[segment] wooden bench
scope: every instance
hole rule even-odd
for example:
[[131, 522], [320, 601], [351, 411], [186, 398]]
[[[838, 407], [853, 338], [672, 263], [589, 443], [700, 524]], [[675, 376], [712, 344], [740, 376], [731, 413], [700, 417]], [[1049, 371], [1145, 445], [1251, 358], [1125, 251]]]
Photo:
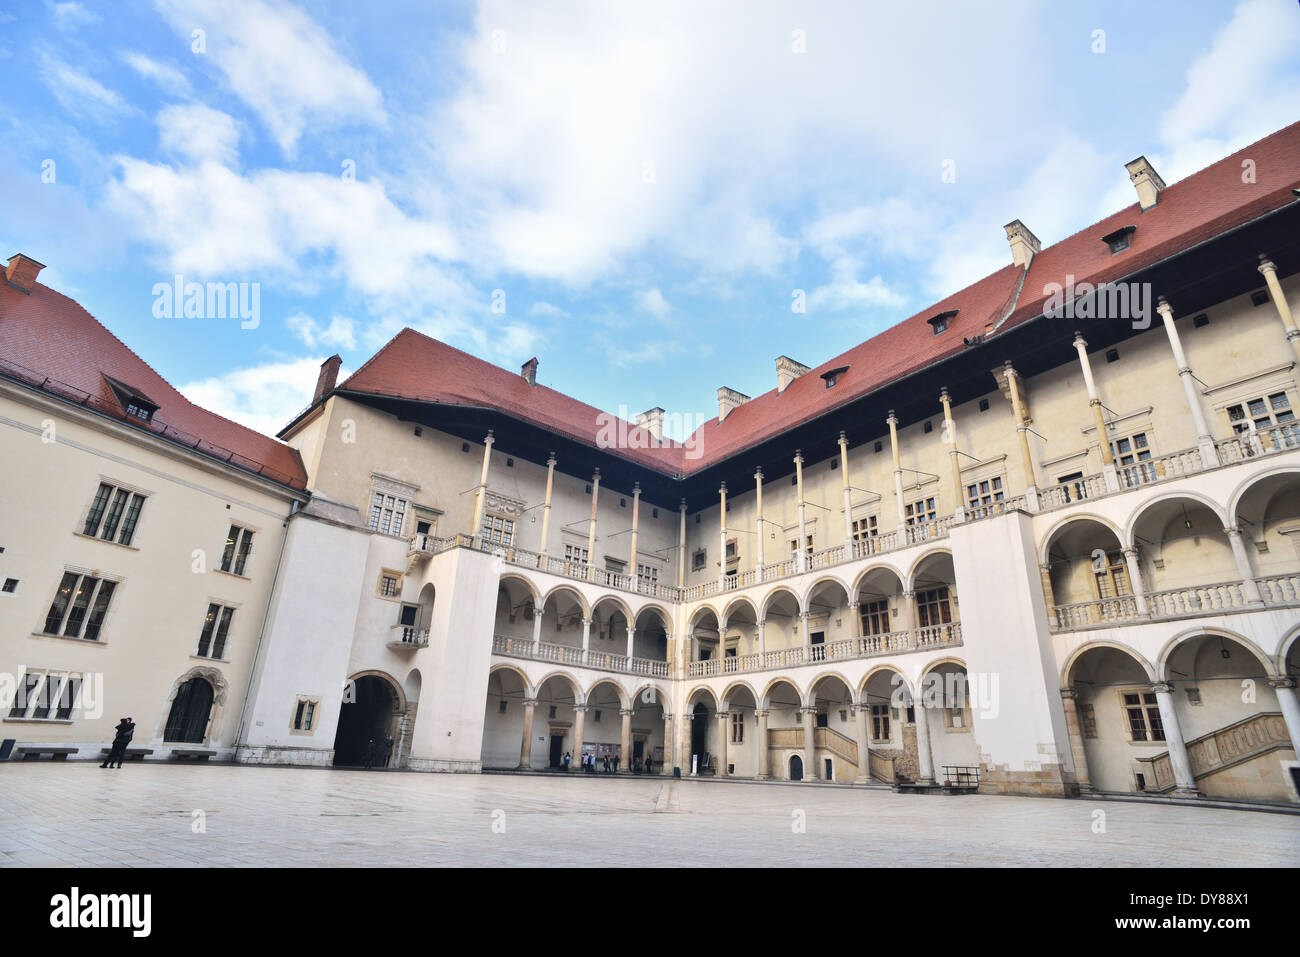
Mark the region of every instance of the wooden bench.
[[69, 755], [77, 753], [79, 748], [73, 747], [25, 746], [17, 749], [18, 754], [22, 755], [23, 760], [38, 760], [42, 754], [50, 754], [52, 760], [66, 760]]
[[217, 754], [216, 750], [196, 749], [173, 749], [170, 753], [171, 758], [177, 760], [187, 760], [192, 759], [198, 761], [205, 761]]
[[[143, 761], [146, 756], [154, 753], [154, 749], [142, 748], [132, 748], [128, 747], [124, 753], [127, 760]], [[111, 752], [111, 748], [102, 748], [100, 753], [108, 756]]]

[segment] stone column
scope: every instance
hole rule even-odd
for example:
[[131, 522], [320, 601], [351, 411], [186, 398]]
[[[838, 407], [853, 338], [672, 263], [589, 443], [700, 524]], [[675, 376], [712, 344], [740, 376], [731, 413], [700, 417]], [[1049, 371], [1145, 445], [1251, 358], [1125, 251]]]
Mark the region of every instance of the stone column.
[[638, 543], [638, 529], [640, 490], [639, 482], [635, 482], [633, 488], [632, 523], [629, 562], [629, 572], [633, 589], [639, 592], [640, 586], [637, 555]]
[[1055, 625], [1056, 621], [1054, 590], [1052, 586], [1049, 563], [1043, 563], [1039, 564], [1041, 582], [1050, 624]]
[[1072, 687], [1060, 689], [1076, 779], [1081, 793], [1095, 790], [1091, 784], [1085, 747], [1077, 706], [1077, 689]]
[[1173, 685], [1168, 682], [1157, 682], [1151, 685], [1151, 691], [1155, 693], [1175, 781], [1175, 793], [1185, 796], [1200, 796], [1200, 792], [1196, 787], [1189, 757], [1181, 730], [1173, 696]]
[[770, 765], [768, 749], [768, 718], [769, 711], [761, 709], [756, 711], [758, 730], [758, 763], [757, 780], [767, 780], [770, 776]]
[[803, 708], [800, 712], [803, 721], [804, 747], [805, 780], [819, 780], [821, 776], [816, 765], [815, 732], [815, 708]]
[[660, 774], [670, 775], [673, 767], [677, 765], [676, 742], [674, 735], [674, 718], [673, 714], [665, 710], [662, 715], [664, 722], [664, 761], [660, 762]]
[[869, 709], [866, 705], [855, 705], [853, 709], [857, 723], [858, 773], [854, 783], [865, 784], [870, 783], [869, 746], [869, 736], [868, 731]]
[[889, 428], [893, 467], [894, 484], [897, 510], [898, 528], [903, 529], [906, 525], [902, 481], [902, 472], [897, 433], [898, 419], [891, 408], [887, 421]]
[[757, 650], [760, 655], [765, 654], [765, 618], [761, 618], [757, 621], [756, 630]]
[[727, 494], [726, 485], [724, 481], [719, 488], [720, 504], [720, 522], [719, 529], [720, 539], [719, 562], [719, 589], [720, 593], [725, 587], [727, 564], [726, 550], [727, 540], [726, 520]]
[[470, 536], [480, 536], [481, 530], [490, 462], [491, 449], [494, 443], [494, 432], [490, 429], [484, 440], [484, 451], [482, 460], [480, 481], [477, 488], [472, 529], [470, 531]]
[[718, 725], [718, 742], [716, 759], [717, 763], [716, 776], [720, 778], [727, 776], [727, 757], [729, 734], [729, 711], [719, 710], [717, 714], [719, 720]]
[[908, 633], [910, 643], [914, 645], [917, 639], [916, 631], [915, 590], [906, 590], [900, 594], [900, 616], [899, 629]]
[[1297, 695], [1297, 679], [1292, 676], [1268, 678], [1269, 686], [1274, 690], [1292, 745], [1293, 750], [1300, 755], [1300, 699]]
[[930, 742], [930, 732], [923, 694], [918, 694], [914, 699], [914, 714], [916, 719], [919, 774], [919, 784], [934, 784], [935, 781]]
[[679, 739], [677, 755], [678, 764], [684, 776], [691, 774], [692, 766], [692, 754], [691, 733], [694, 717], [688, 702], [683, 711], [679, 723]]
[[581, 659], [584, 664], [588, 661], [590, 630], [592, 619], [588, 617], [584, 617], [582, 621], [583, 626], [582, 641]]
[[534, 655], [538, 652], [541, 640], [541, 633], [543, 617], [543, 609], [534, 607], [533, 636], [532, 638]]
[[592, 483], [591, 503], [587, 552], [588, 568], [588, 573], [586, 577], [590, 580], [594, 577], [596, 562], [595, 544], [596, 538], [600, 470], [597, 466], [594, 471]]
[[1286, 338], [1293, 348], [1299, 360], [1300, 358], [1300, 331], [1297, 327], [1290, 307], [1276, 274], [1277, 269], [1274, 263], [1261, 255], [1261, 262], [1257, 270], [1264, 276], [1270, 296], [1284, 328]]
[[548, 534], [553, 488], [554, 473], [556, 464], [555, 452], [551, 452], [548, 457], [547, 464], [547, 478], [545, 494], [539, 551], [544, 557], [547, 553], [549, 539]]
[[1150, 609], [1141, 572], [1139, 557], [1136, 548], [1129, 547], [1123, 549], [1124, 556], [1137, 611], [1139, 615], [1146, 616], [1150, 614]]
[[809, 612], [799, 612], [802, 645], [806, 661], [812, 661], [812, 650], [809, 626]]
[[523, 701], [525, 709], [524, 715], [519, 768], [527, 770], [531, 768], [531, 752], [535, 710], [538, 700], [534, 698], [527, 698]]
[[765, 563], [764, 553], [766, 533], [764, 524], [762, 495], [763, 475], [762, 469], [758, 468], [755, 473], [756, 493], [756, 535], [757, 539], [756, 546], [756, 580], [761, 583], [763, 579], [763, 567]]
[[802, 572], [807, 570], [806, 535], [806, 516], [802, 466], [803, 462], [800, 450], [796, 450], [794, 461], [796, 472], [798, 524], [798, 540], [795, 558], [797, 571]]
[[1026, 421], [1028, 414], [1022, 399], [1018, 382], [1018, 375], [1009, 360], [1005, 363], [1004, 370], [1007, 379], [1013, 407], [1022, 459], [1022, 466], [1027, 480], [1026, 496], [1032, 510], [1037, 510], [1037, 481], [1028, 438], [1029, 429]]
[[960, 469], [960, 453], [957, 448], [957, 442], [955, 432], [955, 422], [952, 416], [950, 395], [945, 387], [941, 389], [940, 399], [944, 414], [944, 426], [942, 436], [948, 450], [954, 501], [954, 517], [958, 522], [964, 519], [965, 502], [964, 491]]
[[1249, 553], [1243, 540], [1242, 534], [1238, 525], [1223, 529], [1230, 543], [1239, 574], [1242, 579], [1243, 594], [1247, 602], [1254, 604], [1262, 604], [1262, 596], [1255, 575]]
[[1178, 367], [1178, 372], [1184, 391], [1188, 407], [1197, 431], [1198, 443], [1204, 467], [1209, 468], [1219, 465], [1217, 453], [1204, 411], [1193, 372], [1184, 352], [1174, 320], [1172, 308], [1164, 297], [1159, 297], [1156, 310], [1160, 315]]
[[636, 630], [629, 624], [627, 631], [626, 656], [630, 667], [630, 663], [634, 656], [634, 641]]
[[1103, 412], [1103, 406], [1096, 386], [1087, 352], [1087, 343], [1077, 330], [1073, 342], [1078, 355], [1091, 410], [1098, 436], [1099, 450], [1108, 490], [1116, 492], [1119, 488], [1118, 479], [1109, 442], [1108, 431]]
[[582, 750], [584, 741], [585, 715], [588, 707], [584, 705], [574, 705], [575, 716], [573, 736], [573, 746], [571, 768], [580, 770]]
[[678, 554], [679, 559], [678, 568], [678, 588], [684, 587], [686, 567], [686, 515], [687, 503], [683, 497], [679, 505], [680, 517]]
[[847, 451], [848, 445], [845, 431], [840, 431], [838, 441], [840, 452], [840, 468], [842, 475], [842, 489], [845, 542], [845, 560], [852, 558], [852, 532], [851, 489]]
[[847, 607], [853, 623], [853, 636], [859, 638], [863, 637], [862, 619], [860, 611], [860, 602], [855, 599], [849, 601]]
[[620, 747], [621, 751], [620, 773], [632, 773], [631, 762], [632, 755], [631, 742], [631, 722], [633, 711], [628, 709], [620, 709], [621, 725]]

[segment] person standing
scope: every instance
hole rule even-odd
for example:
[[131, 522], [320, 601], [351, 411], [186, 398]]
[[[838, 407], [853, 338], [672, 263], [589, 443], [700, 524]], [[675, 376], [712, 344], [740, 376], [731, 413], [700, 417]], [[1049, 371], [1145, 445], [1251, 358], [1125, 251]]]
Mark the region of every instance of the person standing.
[[390, 762], [394, 748], [394, 740], [390, 734], [386, 740], [383, 747], [383, 762], [382, 766], [385, 768], [389, 767]]
[[364, 769], [372, 769], [374, 765], [376, 754], [376, 744], [372, 737], [368, 742], [366, 749], [363, 765]]
[[121, 719], [115, 729], [115, 736], [108, 756], [101, 768], [113, 767], [116, 761], [116, 768], [120, 769], [124, 758], [126, 749], [132, 739], [135, 728], [133, 721], [129, 716]]

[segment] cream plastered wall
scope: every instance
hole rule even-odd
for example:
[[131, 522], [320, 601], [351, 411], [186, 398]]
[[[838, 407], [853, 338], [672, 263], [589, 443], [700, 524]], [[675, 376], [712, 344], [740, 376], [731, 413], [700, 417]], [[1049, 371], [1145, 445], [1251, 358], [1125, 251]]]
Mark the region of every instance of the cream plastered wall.
[[[155, 748], [155, 758], [169, 751], [162, 739], [172, 696], [179, 681], [196, 668], [211, 669], [220, 699], [204, 746], [221, 751], [231, 748], [289, 515], [298, 494], [170, 446], [131, 427], [10, 385], [0, 385], [0, 459], [11, 466], [0, 471], [0, 577], [19, 579], [16, 593], [0, 595], [0, 672], [15, 675], [27, 668], [92, 675], [83, 695], [102, 689], [102, 699], [65, 722], [0, 718], [0, 738], [79, 747], [79, 757], [98, 758], [120, 717], [134, 717], [137, 728], [132, 746]], [[42, 635], [44, 620], [65, 571], [76, 571], [118, 581], [98, 641]], [[80, 535], [100, 482], [123, 486], [147, 495], [129, 547]], [[197, 657], [200, 633], [210, 601], [236, 607], [222, 660]], [[233, 522], [255, 532], [244, 576], [219, 571], [228, 530]]]

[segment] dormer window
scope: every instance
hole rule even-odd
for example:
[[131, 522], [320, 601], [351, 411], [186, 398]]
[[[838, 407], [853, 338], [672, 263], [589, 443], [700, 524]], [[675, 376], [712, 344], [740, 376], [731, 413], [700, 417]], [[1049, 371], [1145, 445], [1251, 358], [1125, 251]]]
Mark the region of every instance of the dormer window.
[[938, 335], [944, 332], [948, 327], [949, 321], [957, 314], [958, 310], [950, 310], [939, 314], [927, 320], [932, 327], [934, 335]]
[[839, 367], [826, 372], [821, 375], [827, 389], [834, 387], [841, 377], [848, 369], [848, 367]]
[[1132, 235], [1137, 227], [1129, 225], [1117, 230], [1103, 237], [1103, 242], [1107, 243], [1112, 256], [1129, 248]]
[[151, 422], [153, 415], [157, 410], [159, 406], [138, 390], [106, 375], [103, 377], [110, 387], [119, 403], [126, 417], [145, 423]]

